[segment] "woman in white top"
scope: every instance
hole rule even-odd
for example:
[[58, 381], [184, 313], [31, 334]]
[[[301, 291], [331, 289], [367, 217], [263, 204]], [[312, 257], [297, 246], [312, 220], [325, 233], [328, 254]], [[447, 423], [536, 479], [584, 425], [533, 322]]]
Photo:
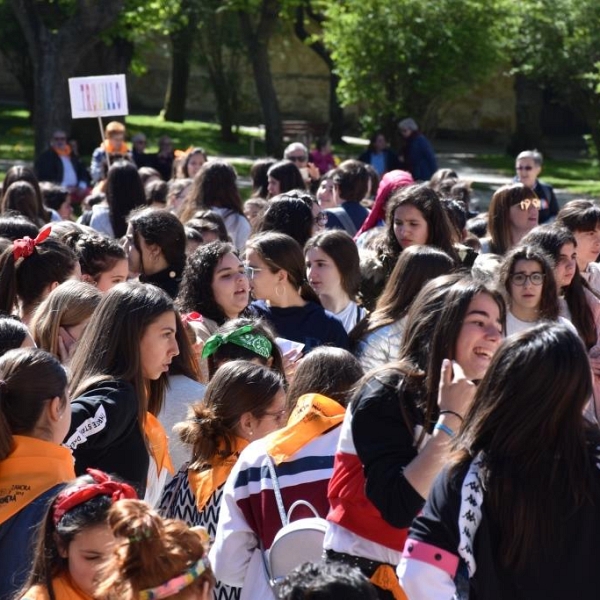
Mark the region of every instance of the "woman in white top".
[[544, 320], [556, 321], [561, 320], [567, 324], [567, 320], [558, 316], [560, 311], [556, 281], [553, 273], [552, 260], [537, 246], [520, 246], [510, 251], [505, 258], [500, 270], [500, 284], [502, 289], [506, 294], [507, 305], [506, 328], [507, 336], [527, 330]]
[[390, 276], [373, 312], [354, 330], [351, 336], [352, 347], [364, 370], [368, 371], [398, 359], [408, 311], [416, 297], [426, 283], [434, 278], [451, 273], [455, 267], [454, 260], [442, 250], [428, 245], [413, 245], [403, 250]]
[[360, 262], [358, 250], [352, 238], [345, 232], [341, 230], [329, 230], [320, 233], [308, 240], [304, 249], [308, 282], [317, 294], [324, 308], [330, 312], [342, 322], [346, 332], [350, 332], [367, 314], [365, 309], [357, 305], [355, 299], [359, 289], [360, 281]]

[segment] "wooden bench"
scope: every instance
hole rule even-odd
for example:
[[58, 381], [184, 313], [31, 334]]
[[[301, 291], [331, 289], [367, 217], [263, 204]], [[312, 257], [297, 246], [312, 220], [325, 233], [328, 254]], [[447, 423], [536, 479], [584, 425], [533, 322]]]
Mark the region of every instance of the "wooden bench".
[[[301, 142], [310, 150], [313, 143], [316, 139], [327, 135], [329, 130], [329, 123], [316, 123], [303, 120], [282, 120], [282, 126], [283, 140], [288, 143], [293, 142]], [[250, 156], [255, 157], [255, 144], [256, 140], [261, 138], [250, 137]], [[260, 124], [259, 127], [264, 139], [264, 125]]]

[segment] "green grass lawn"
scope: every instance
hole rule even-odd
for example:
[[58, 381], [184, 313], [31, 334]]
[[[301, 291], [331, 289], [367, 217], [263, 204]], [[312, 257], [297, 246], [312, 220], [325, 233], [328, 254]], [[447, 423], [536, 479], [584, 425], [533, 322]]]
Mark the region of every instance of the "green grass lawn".
[[[150, 143], [148, 152], [156, 152], [158, 138], [163, 135], [170, 135], [177, 149], [186, 149], [191, 146], [202, 146], [210, 156], [230, 157], [240, 176], [248, 176], [251, 164], [249, 158], [252, 146], [256, 157], [265, 156], [264, 136], [255, 128], [241, 127], [236, 142], [225, 142], [221, 139], [219, 126], [215, 123], [192, 120], [181, 123], [166, 122], [159, 116], [133, 114], [126, 117], [128, 132], [130, 136], [138, 132], [145, 132]], [[34, 161], [34, 133], [29, 121], [28, 110], [0, 105], [0, 159], [7, 161]], [[558, 188], [565, 189], [573, 193], [600, 196], [600, 168], [590, 159], [581, 159], [566, 161], [548, 159], [544, 164], [543, 180]], [[501, 154], [482, 154], [473, 159], [474, 165], [494, 170], [509, 176], [514, 173], [514, 158]], [[356, 157], [365, 147], [346, 144], [334, 147], [335, 154], [342, 159]], [[6, 169], [0, 166], [0, 180]]]
[[[544, 161], [543, 170], [541, 179], [556, 188], [564, 189], [574, 194], [579, 194], [595, 196], [600, 196], [600, 168], [590, 159], [560, 160], [548, 159]], [[514, 158], [503, 154], [482, 154], [473, 159], [473, 163], [481, 167], [495, 170], [509, 177], [514, 174]]]
[[13, 160], [32, 161], [34, 157], [34, 132], [29, 121], [29, 115], [28, 110], [4, 107], [0, 107], [0, 159], [9, 160]]

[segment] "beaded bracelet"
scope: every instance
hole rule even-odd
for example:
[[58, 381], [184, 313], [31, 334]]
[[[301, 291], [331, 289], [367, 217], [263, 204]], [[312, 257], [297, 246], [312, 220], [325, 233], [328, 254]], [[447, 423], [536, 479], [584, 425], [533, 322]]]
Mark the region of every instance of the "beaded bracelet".
[[444, 424], [439, 422], [435, 424], [434, 429], [435, 430], [440, 430], [447, 434], [448, 436], [452, 438], [455, 434], [454, 432], [451, 428]]

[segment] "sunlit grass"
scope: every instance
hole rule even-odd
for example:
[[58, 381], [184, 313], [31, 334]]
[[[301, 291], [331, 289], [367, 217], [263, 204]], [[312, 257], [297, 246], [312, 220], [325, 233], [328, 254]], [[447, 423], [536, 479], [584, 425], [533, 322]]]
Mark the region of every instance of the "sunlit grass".
[[[541, 179], [546, 183], [574, 194], [600, 196], [600, 169], [592, 159], [582, 159], [563, 160], [548, 159], [544, 161]], [[473, 159], [474, 164], [482, 167], [498, 171], [509, 177], [514, 174], [514, 158], [503, 154], [482, 154]]]

